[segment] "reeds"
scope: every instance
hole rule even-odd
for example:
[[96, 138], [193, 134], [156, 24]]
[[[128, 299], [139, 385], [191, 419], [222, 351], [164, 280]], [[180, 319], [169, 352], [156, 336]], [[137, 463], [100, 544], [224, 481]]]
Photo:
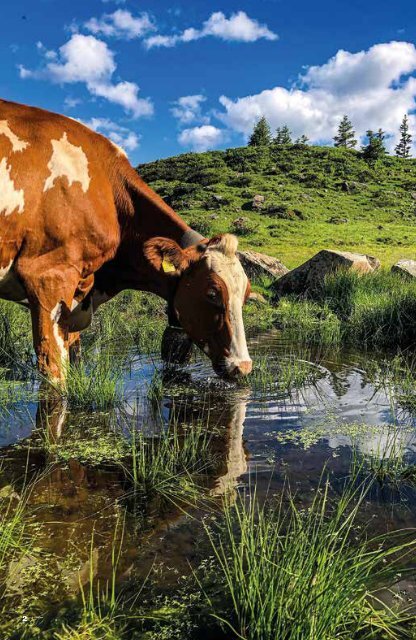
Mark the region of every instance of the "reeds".
[[358, 538], [357, 515], [366, 494], [359, 489], [348, 487], [334, 504], [329, 497], [329, 485], [326, 481], [317, 493], [309, 509], [299, 508], [290, 492], [274, 506], [260, 506], [255, 493], [225, 506], [223, 526], [217, 530], [207, 529], [217, 572], [216, 595], [207, 595], [213, 616], [236, 637], [246, 640], [311, 640], [389, 638], [396, 640], [412, 636], [406, 626], [412, 616], [381, 603], [379, 593], [381, 589], [389, 589], [397, 580], [397, 573], [416, 544], [414, 537], [399, 532], [388, 537], [368, 539], [363, 535]]

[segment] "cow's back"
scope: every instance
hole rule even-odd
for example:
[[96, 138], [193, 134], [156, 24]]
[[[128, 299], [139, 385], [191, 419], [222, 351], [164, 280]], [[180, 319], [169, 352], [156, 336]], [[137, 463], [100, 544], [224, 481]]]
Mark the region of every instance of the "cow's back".
[[114, 242], [118, 231], [117, 215], [114, 193], [114, 174], [123, 169], [123, 163], [129, 164], [120, 151], [107, 139], [72, 119], [42, 110], [0, 100], [0, 266], [6, 263], [22, 250], [35, 254], [66, 243], [71, 246], [81, 242], [87, 243]]

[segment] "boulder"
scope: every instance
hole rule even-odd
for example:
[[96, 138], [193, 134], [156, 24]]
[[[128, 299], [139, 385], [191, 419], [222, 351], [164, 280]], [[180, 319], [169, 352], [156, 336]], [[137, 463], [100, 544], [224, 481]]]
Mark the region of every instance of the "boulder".
[[258, 210], [262, 209], [265, 201], [265, 197], [259, 194], [255, 194], [252, 201], [252, 205], [251, 205], [253, 210]]
[[253, 278], [263, 275], [270, 276], [277, 279], [290, 271], [276, 258], [257, 252], [249, 250], [250, 251], [239, 251], [238, 256], [243, 267], [248, 277]]
[[399, 273], [409, 279], [416, 278], [416, 261], [408, 259], [400, 259], [396, 264], [392, 266], [391, 271], [397, 273]]
[[372, 272], [380, 267], [380, 263], [378, 259], [370, 256], [348, 252], [332, 250], [323, 250], [295, 269], [284, 275], [272, 285], [272, 289], [276, 297], [287, 294], [307, 295], [318, 291], [323, 285], [326, 276], [340, 269], [347, 270], [351, 269], [363, 273]]

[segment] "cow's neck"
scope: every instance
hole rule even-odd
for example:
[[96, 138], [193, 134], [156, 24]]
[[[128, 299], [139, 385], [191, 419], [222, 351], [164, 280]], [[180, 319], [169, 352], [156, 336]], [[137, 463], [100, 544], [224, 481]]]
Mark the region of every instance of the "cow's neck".
[[202, 236], [196, 232], [157, 195], [139, 177], [133, 186], [131, 197], [135, 215], [126, 220], [122, 234], [122, 240], [115, 259], [102, 268], [101, 273], [97, 273], [97, 283], [98, 287], [111, 285], [111, 296], [125, 289], [133, 289], [147, 291], [154, 293], [169, 301], [173, 296], [177, 283], [175, 278], [168, 274], [158, 272], [148, 263], [143, 254], [143, 245], [146, 240], [159, 236], [165, 237], [175, 241], [184, 249], [201, 240]]

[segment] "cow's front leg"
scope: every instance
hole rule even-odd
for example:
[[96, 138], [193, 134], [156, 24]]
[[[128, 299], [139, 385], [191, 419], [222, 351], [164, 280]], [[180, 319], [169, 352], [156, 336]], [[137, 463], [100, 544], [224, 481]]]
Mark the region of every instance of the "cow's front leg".
[[71, 305], [79, 279], [79, 271], [73, 266], [58, 263], [53, 267], [44, 264], [44, 259], [38, 259], [20, 267], [20, 276], [24, 283], [28, 296], [30, 306], [32, 322], [33, 340], [38, 362], [38, 367], [41, 374], [54, 381], [60, 381], [64, 379], [69, 358], [69, 348], [67, 320], [70, 312]]
[[49, 306], [45, 307], [39, 303], [32, 303], [31, 308], [33, 339], [34, 346], [37, 357], [38, 366], [40, 373], [53, 381], [59, 381], [64, 379], [69, 358], [69, 354], [68, 331], [64, 321], [65, 305], [64, 301], [58, 299], [52, 308]]

